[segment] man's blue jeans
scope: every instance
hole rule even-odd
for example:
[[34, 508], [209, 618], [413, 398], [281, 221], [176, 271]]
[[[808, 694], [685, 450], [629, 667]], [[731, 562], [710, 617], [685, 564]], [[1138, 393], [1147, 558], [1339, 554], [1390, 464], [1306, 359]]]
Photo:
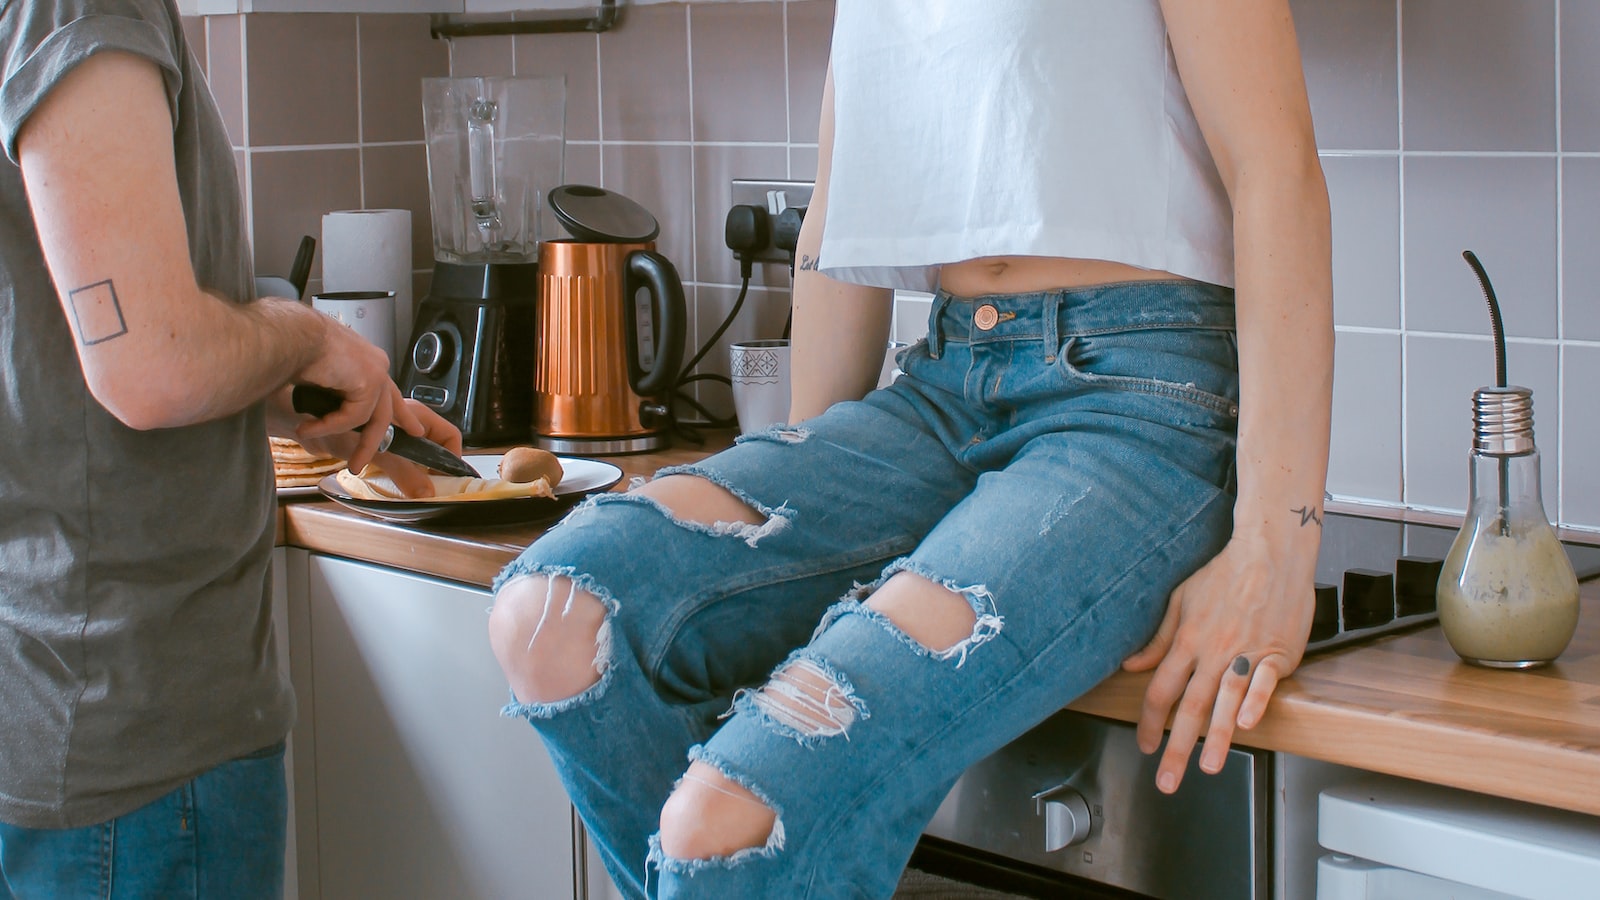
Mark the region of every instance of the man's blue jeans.
[[282, 742], [258, 753], [217, 766], [156, 801], [107, 822], [74, 829], [26, 829], [0, 823], [0, 900], [85, 900], [92, 897], [113, 900], [176, 900], [180, 898], [217, 898], [221, 900], [280, 899], [283, 891], [287, 798]]
[[[598, 495], [536, 541], [500, 578], [546, 576], [558, 613], [577, 589], [595, 596], [608, 613], [596, 641], [597, 684], [572, 697], [508, 707], [538, 728], [617, 885], [631, 898], [889, 898], [921, 830], [961, 771], [1049, 716], [1112, 672], [1153, 634], [1174, 588], [1221, 549], [1230, 536], [1239, 391], [1232, 291], [1173, 280], [1004, 296], [934, 298], [928, 339], [899, 354], [903, 377], [859, 402], [841, 403], [809, 421], [744, 436], [736, 446], [696, 464], [661, 471], [697, 475], [724, 487], [764, 517], [762, 522], [691, 522], [639, 492]], [[702, 761], [758, 797], [778, 818], [766, 844], [712, 859], [671, 859], [654, 836], [663, 803], [691, 760]], [[963, 596], [975, 613], [972, 635], [945, 649], [925, 648], [865, 602], [882, 582], [905, 570]], [[828, 685], [811, 716], [796, 714], [795, 685]]]

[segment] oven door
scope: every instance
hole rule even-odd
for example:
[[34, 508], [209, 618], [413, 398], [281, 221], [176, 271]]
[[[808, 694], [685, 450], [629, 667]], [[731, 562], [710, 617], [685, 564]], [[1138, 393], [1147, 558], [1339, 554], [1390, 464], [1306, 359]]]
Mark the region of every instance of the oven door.
[[1221, 773], [1212, 776], [1198, 770], [1196, 752], [1177, 794], [1167, 797], [1154, 788], [1159, 754], [1147, 757], [1137, 749], [1134, 726], [1065, 710], [965, 772], [940, 807], [925, 834], [1017, 863], [1019, 870], [1047, 870], [1165, 900], [1266, 900], [1270, 896], [1269, 753], [1232, 748]]

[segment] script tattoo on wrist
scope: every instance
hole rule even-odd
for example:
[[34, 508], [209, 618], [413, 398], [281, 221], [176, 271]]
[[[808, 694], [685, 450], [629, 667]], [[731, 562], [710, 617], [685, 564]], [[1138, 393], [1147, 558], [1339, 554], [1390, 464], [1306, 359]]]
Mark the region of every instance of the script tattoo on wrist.
[[1289, 510], [1293, 513], [1298, 514], [1301, 518], [1301, 527], [1305, 527], [1309, 524], [1314, 523], [1319, 529], [1323, 526], [1322, 512], [1316, 508], [1311, 506], [1303, 506], [1303, 507]]
[[816, 271], [820, 263], [820, 258], [807, 255], [802, 255], [798, 269], [802, 271]]
[[68, 300], [77, 328], [81, 343], [86, 346], [98, 344], [126, 334], [128, 330], [113, 283], [110, 278], [68, 291]]

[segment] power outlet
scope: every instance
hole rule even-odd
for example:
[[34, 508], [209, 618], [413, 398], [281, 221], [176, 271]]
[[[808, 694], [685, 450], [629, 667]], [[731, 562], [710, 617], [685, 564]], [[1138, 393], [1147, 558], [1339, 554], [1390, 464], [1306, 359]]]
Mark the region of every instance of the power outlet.
[[[734, 179], [731, 183], [731, 200], [733, 205], [749, 205], [764, 209], [768, 212], [770, 222], [774, 223], [778, 215], [785, 209], [792, 207], [805, 207], [809, 205], [814, 186], [814, 182], [743, 179]], [[788, 264], [790, 260], [788, 251], [781, 250], [772, 244], [769, 230], [768, 244], [753, 257], [757, 261]]]

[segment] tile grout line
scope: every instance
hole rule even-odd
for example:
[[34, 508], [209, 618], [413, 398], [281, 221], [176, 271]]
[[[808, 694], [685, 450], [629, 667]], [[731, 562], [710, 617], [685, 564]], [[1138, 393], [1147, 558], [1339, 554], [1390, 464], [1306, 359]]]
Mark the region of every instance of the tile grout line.
[[1564, 517], [1566, 455], [1562, 450], [1566, 432], [1565, 409], [1565, 372], [1566, 364], [1564, 319], [1565, 299], [1564, 232], [1564, 178], [1562, 96], [1562, 0], [1555, 0], [1554, 23], [1555, 148], [1557, 153], [1555, 195], [1556, 221], [1555, 230], [1556, 302], [1556, 330], [1559, 343], [1557, 347], [1556, 388], [1557, 427], [1556, 444], [1556, 519], [1559, 523]]
[[356, 97], [357, 103], [356, 109], [358, 168], [358, 196], [359, 208], [366, 209], [365, 189], [366, 185], [365, 175], [364, 120], [363, 113], [364, 99], [362, 85], [362, 61], [361, 18], [358, 14], [355, 18]]
[[[689, 240], [692, 281], [698, 285], [698, 254], [699, 245], [698, 224], [699, 174], [695, 144], [694, 64], [693, 17], [691, 4], [685, 2], [684, 9], [686, 80], [688, 89], [689, 115], [688, 119], [689, 135], [690, 187], [689, 220]], [[698, 348], [701, 338], [701, 293], [696, 287], [692, 304], [693, 338], [692, 346]], [[697, 384], [692, 392], [697, 401], [702, 396]]]
[[[251, 250], [253, 271], [255, 254], [253, 177], [254, 163], [251, 135], [249, 92], [249, 50], [247, 22], [243, 14], [234, 16], [239, 48], [238, 58], [240, 85], [241, 127], [241, 137], [244, 153], [244, 202], [247, 212], [245, 226], [247, 244]], [[208, 54], [210, 40], [208, 36]]]
[[1406, 311], [1407, 306], [1406, 195], [1404, 71], [1404, 0], [1395, 0], [1396, 38], [1397, 151], [1398, 159], [1397, 164], [1399, 277], [1400, 283], [1398, 318], [1400, 346], [1399, 425], [1399, 494], [1402, 504], [1408, 500], [1407, 476], [1409, 457], [1409, 362]]

